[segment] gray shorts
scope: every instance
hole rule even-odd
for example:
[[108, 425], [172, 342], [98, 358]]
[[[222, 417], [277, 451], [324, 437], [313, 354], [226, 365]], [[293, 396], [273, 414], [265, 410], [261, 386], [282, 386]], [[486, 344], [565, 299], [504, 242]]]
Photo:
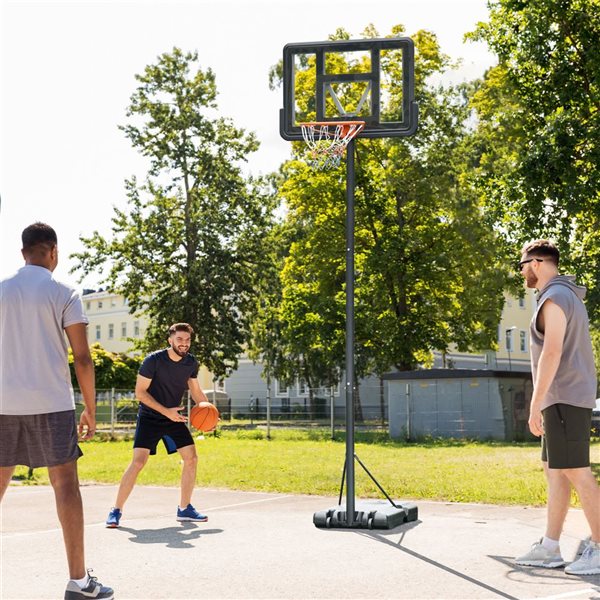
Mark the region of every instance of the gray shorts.
[[78, 436], [75, 413], [73, 410], [36, 415], [0, 415], [0, 466], [9, 467], [24, 465], [31, 468], [55, 466], [68, 463], [78, 459], [83, 454], [78, 445]]
[[586, 467], [590, 466], [590, 443], [592, 410], [565, 404], [553, 404], [542, 411], [544, 430], [544, 434], [542, 438], [542, 461], [548, 463], [548, 468], [555, 469], [566, 469]]

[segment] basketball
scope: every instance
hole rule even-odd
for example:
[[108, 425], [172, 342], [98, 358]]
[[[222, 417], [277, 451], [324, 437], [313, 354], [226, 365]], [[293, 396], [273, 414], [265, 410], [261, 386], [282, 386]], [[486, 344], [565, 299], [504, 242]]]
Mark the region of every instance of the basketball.
[[219, 413], [217, 408], [209, 402], [200, 402], [191, 409], [189, 420], [192, 426], [199, 431], [207, 432], [213, 430], [217, 425], [219, 418]]

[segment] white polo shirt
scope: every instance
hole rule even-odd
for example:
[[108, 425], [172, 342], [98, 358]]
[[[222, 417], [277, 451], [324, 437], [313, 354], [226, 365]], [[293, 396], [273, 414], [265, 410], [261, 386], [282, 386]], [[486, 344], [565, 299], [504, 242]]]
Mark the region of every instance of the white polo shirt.
[[79, 323], [88, 323], [79, 294], [72, 288], [55, 280], [49, 270], [40, 266], [26, 265], [13, 276], [0, 281], [0, 414], [9, 415], [43, 414], [74, 409], [74, 399], [68, 363], [68, 348], [64, 332], [65, 327]]

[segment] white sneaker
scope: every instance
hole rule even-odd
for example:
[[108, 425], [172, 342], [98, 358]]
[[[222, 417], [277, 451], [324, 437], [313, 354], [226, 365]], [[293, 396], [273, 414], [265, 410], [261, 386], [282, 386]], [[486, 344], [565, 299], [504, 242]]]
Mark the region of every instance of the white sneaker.
[[565, 573], [576, 575], [593, 575], [600, 574], [600, 544], [590, 541], [579, 559], [565, 567]]
[[540, 541], [533, 544], [530, 551], [526, 554], [520, 557], [516, 558], [515, 563], [519, 565], [549, 568], [555, 568], [563, 566], [565, 562], [562, 557], [558, 548], [555, 552], [552, 552], [543, 546], [540, 539]]

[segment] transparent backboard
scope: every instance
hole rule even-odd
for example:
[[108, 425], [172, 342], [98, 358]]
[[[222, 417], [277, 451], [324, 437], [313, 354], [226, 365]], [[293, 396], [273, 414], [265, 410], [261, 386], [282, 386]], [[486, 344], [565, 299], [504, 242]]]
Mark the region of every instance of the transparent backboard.
[[280, 112], [280, 135], [287, 140], [302, 140], [301, 124], [309, 122], [328, 122], [356, 120], [365, 121], [365, 126], [357, 137], [370, 138], [406, 136], [414, 134], [417, 128], [418, 108], [414, 98], [414, 45], [411, 39], [405, 37], [299, 43], [287, 44], [283, 51], [283, 108]]

